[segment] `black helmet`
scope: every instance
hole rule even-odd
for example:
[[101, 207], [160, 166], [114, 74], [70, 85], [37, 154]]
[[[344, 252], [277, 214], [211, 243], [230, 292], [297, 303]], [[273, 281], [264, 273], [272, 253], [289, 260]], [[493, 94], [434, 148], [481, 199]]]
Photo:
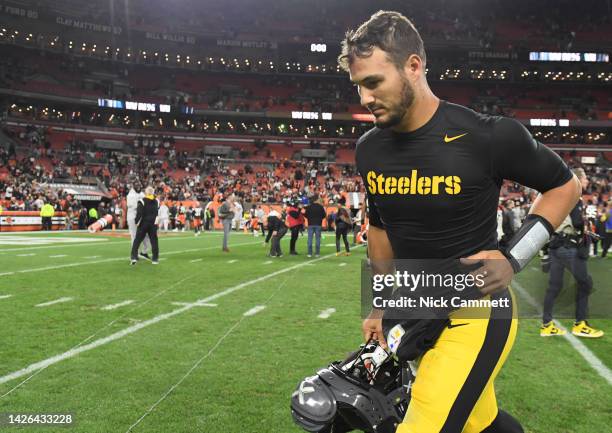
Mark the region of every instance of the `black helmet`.
[[413, 377], [407, 364], [401, 365], [374, 341], [361, 346], [360, 350], [351, 354], [346, 360], [331, 363], [328, 367], [318, 371], [317, 375], [308, 377], [301, 381], [291, 398], [291, 410], [294, 421], [306, 431], [316, 433], [341, 433], [358, 430], [370, 433], [394, 433], [405, 415], [409, 400], [409, 389]]

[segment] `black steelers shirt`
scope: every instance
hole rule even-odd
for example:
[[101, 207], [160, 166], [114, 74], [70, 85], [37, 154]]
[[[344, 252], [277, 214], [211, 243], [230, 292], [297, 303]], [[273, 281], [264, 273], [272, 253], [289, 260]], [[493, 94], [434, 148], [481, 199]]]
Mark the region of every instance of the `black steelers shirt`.
[[432, 118], [420, 128], [409, 133], [398, 133], [389, 128], [372, 128], [357, 141], [356, 163], [368, 193], [370, 225], [386, 229], [396, 259], [447, 259], [465, 257], [481, 250], [497, 248], [497, 210], [500, 188], [504, 179], [515, 181], [542, 193], [564, 184], [571, 179], [572, 173], [560, 157], [548, 148], [535, 140], [524, 126], [513, 119], [482, 115], [462, 106], [440, 101], [439, 107]]

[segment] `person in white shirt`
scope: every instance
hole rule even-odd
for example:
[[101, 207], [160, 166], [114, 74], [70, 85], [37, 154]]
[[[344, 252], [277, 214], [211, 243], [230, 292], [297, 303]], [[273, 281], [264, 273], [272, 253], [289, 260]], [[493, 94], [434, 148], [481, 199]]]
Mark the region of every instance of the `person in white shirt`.
[[169, 228], [169, 209], [165, 202], [163, 202], [160, 207], [159, 210], [159, 225], [163, 230], [167, 232]]
[[[127, 222], [132, 242], [133, 244], [137, 231], [137, 226], [135, 222], [137, 211], [138, 201], [144, 197], [141, 185], [136, 181], [131, 187], [127, 197]], [[142, 243], [142, 251], [140, 252], [140, 256], [149, 259], [148, 252], [151, 246], [149, 238], [147, 234]]]
[[234, 227], [235, 226], [236, 230], [240, 230], [242, 221], [243, 219], [243, 208], [240, 202], [236, 200], [234, 203], [235, 211], [233, 223]]

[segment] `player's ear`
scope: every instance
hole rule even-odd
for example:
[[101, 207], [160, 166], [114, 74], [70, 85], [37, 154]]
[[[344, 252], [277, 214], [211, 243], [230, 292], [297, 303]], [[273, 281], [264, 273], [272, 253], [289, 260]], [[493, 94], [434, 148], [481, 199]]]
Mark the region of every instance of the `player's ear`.
[[408, 57], [404, 63], [403, 71], [405, 75], [410, 78], [418, 78], [420, 74], [424, 73], [425, 66], [421, 58], [417, 54], [413, 54]]

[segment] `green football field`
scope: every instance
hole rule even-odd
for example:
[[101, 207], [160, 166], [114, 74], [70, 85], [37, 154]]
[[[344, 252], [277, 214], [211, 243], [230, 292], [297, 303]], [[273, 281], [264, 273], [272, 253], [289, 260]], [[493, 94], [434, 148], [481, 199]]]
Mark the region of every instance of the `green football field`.
[[[290, 396], [300, 380], [356, 348], [360, 342], [360, 262], [365, 256], [364, 248], [356, 248], [350, 257], [336, 257], [333, 236], [325, 237], [320, 259], [306, 259], [306, 237], [297, 241], [300, 255], [269, 259], [261, 237], [232, 233], [229, 253], [221, 253], [221, 235], [211, 232], [195, 238], [191, 233], [167, 235], [161, 239], [161, 262], [158, 267], [142, 260], [134, 267], [129, 266], [129, 241], [123, 233], [116, 236], [75, 233], [0, 234], [0, 414], [71, 414], [75, 424], [65, 428], [34, 426], [20, 429], [2, 424], [0, 431], [45, 432], [49, 431], [178, 433], [208, 432], [239, 433], [297, 432], [289, 411]], [[607, 331], [605, 338], [587, 341], [561, 337], [540, 338], [538, 318], [521, 320], [517, 342], [496, 383], [499, 405], [520, 420], [528, 433], [612, 433], [612, 314], [612, 260], [591, 259], [589, 263], [596, 289], [591, 298], [594, 325]], [[523, 312], [535, 311], [532, 302], [542, 300], [547, 279], [535, 263], [517, 277], [515, 288]], [[571, 287], [558, 303], [571, 312]], [[570, 328], [571, 313], [559, 322]], [[282, 247], [288, 252], [287, 238]]]

